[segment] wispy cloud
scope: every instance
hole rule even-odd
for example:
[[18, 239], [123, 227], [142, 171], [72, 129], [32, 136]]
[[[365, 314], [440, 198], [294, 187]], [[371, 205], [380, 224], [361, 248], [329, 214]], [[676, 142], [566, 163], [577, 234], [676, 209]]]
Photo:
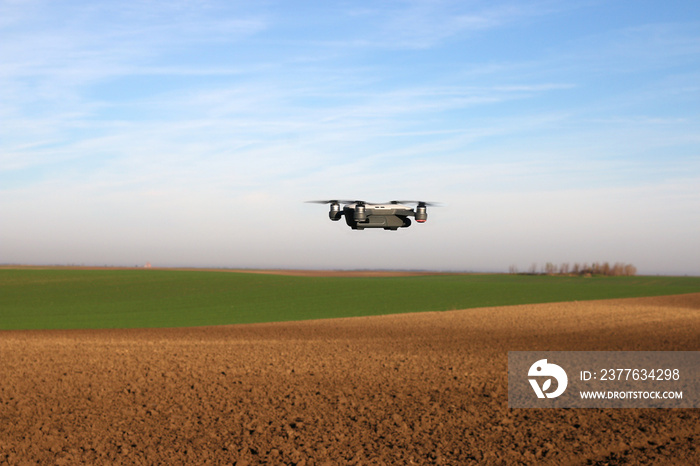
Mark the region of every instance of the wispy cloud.
[[506, 27], [512, 24], [551, 14], [562, 9], [561, 5], [556, 6], [551, 2], [531, 2], [527, 4], [520, 2], [505, 1], [495, 2], [427, 1], [418, 0], [391, 4], [382, 4], [372, 9], [349, 9], [346, 14], [378, 25], [376, 29], [361, 36], [353, 43], [360, 45], [389, 48], [427, 49], [459, 37], [470, 37], [481, 32]]

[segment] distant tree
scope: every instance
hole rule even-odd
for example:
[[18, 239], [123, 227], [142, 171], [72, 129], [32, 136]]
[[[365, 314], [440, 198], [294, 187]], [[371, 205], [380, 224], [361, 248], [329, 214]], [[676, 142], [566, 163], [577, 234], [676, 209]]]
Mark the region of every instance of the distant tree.
[[[637, 274], [637, 269], [634, 265], [617, 262], [611, 266], [609, 262], [599, 262], [585, 263], [581, 264], [577, 262], [572, 266], [568, 263], [563, 263], [558, 266], [551, 262], [547, 262], [543, 266], [533, 262], [526, 273], [533, 275], [542, 274], [554, 275], [556, 274], [567, 275], [571, 274], [579, 276], [599, 275], [606, 276], [633, 276]], [[513, 264], [509, 268], [509, 273], [514, 274], [519, 273], [517, 266]]]
[[620, 276], [624, 275], [624, 271], [625, 265], [619, 262], [616, 262], [613, 266], [611, 271], [611, 275], [614, 276]]

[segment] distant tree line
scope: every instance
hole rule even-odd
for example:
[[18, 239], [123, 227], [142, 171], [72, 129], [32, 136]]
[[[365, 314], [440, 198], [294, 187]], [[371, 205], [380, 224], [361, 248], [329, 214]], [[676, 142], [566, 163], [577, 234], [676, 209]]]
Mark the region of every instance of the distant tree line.
[[549, 262], [541, 266], [534, 262], [527, 271], [520, 272], [515, 264], [509, 267], [509, 273], [514, 274], [543, 275], [554, 275], [587, 276], [598, 275], [607, 276], [633, 276], [637, 274], [637, 269], [634, 265], [617, 262], [611, 266], [609, 262], [577, 263], [572, 264], [568, 263], [563, 263], [559, 265]]

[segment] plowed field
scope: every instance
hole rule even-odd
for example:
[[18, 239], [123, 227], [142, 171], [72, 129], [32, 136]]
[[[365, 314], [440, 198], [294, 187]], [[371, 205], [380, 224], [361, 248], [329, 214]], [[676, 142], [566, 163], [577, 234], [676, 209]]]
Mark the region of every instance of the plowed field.
[[445, 312], [299, 322], [182, 329], [43, 331], [0, 331], [0, 464], [301, 464], [502, 464], [542, 462], [568, 464], [700, 464], [699, 437], [700, 411], [689, 409], [509, 409], [507, 405], [507, 352], [515, 350], [700, 350], [700, 293], [681, 296], [487, 308]]

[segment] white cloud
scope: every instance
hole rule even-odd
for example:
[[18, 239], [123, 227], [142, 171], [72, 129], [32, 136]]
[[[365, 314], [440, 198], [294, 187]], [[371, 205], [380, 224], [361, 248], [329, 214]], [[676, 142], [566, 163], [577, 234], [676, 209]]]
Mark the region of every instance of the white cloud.
[[506, 27], [511, 24], [550, 14], [561, 9], [561, 5], [554, 8], [552, 2], [537, 2], [525, 4], [521, 2], [509, 2], [415, 1], [397, 3], [395, 7], [389, 6], [381, 8], [359, 10], [355, 9], [349, 11], [350, 16], [358, 16], [364, 19], [371, 18], [381, 25], [374, 34], [363, 36], [363, 41], [355, 41], [357, 45], [392, 48], [427, 49], [461, 36], [470, 36], [480, 32]]

